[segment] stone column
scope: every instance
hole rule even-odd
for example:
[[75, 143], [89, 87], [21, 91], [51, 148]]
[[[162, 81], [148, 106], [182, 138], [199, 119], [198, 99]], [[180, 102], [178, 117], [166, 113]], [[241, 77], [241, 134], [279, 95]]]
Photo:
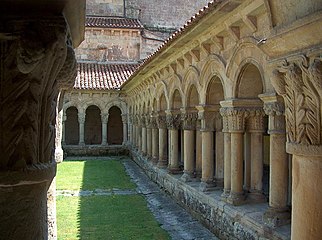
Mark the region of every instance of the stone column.
[[147, 139], [146, 154], [148, 159], [151, 160], [152, 160], [152, 124], [151, 120], [152, 116], [148, 115], [147, 114], [146, 120], [147, 118], [146, 129]]
[[102, 130], [102, 141], [101, 145], [103, 146], [106, 146], [107, 144], [107, 126], [109, 114], [101, 113]]
[[247, 131], [250, 132], [251, 138], [251, 145], [250, 149], [251, 159], [251, 181], [250, 192], [247, 198], [253, 202], [264, 202], [267, 200], [263, 194], [263, 186], [262, 182], [263, 174], [263, 140], [264, 124], [264, 120], [263, 118], [265, 114], [262, 108], [257, 109], [251, 109], [249, 112], [250, 114], [247, 120]]
[[269, 117], [269, 127], [268, 132], [270, 135], [270, 170], [269, 209], [265, 213], [263, 217], [263, 221], [270, 226], [275, 227], [289, 223], [291, 214], [288, 205], [288, 156], [285, 145], [286, 141], [285, 121], [284, 112], [284, 104], [280, 96], [273, 95], [262, 95], [261, 98], [264, 102], [264, 111]]
[[230, 194], [231, 186], [231, 136], [229, 130], [228, 109], [229, 108], [221, 108], [220, 111], [223, 121], [223, 127], [222, 131], [224, 135], [224, 188], [222, 196], [222, 199], [226, 201]]
[[297, 56], [292, 56], [290, 60], [283, 60], [283, 62], [277, 63], [279, 67], [274, 70], [272, 78], [272, 84], [279, 95], [283, 96], [285, 104], [285, 110], [287, 139], [286, 150], [288, 153], [293, 154], [292, 165], [292, 223], [291, 234], [292, 240], [309, 239], [320, 239], [322, 235], [322, 230], [321, 226], [322, 218], [322, 151], [322, 112], [321, 108], [322, 104], [322, 65], [321, 52], [310, 52], [308, 56], [301, 55]]
[[229, 130], [231, 134], [231, 189], [230, 194], [227, 200], [230, 203], [234, 205], [239, 205], [243, 203], [245, 197], [243, 190], [243, 137], [245, 125], [245, 119], [247, 115], [246, 109], [240, 108], [230, 108], [228, 112], [228, 116], [230, 127], [229, 125]]
[[247, 192], [249, 192], [251, 187], [251, 134], [248, 132], [247, 131], [244, 135], [244, 190]]
[[215, 179], [216, 187], [219, 188], [223, 188], [224, 182], [224, 134], [222, 131], [222, 118], [219, 112], [216, 112], [215, 125], [215, 167], [216, 171], [215, 172]]
[[215, 126], [214, 120], [216, 116], [215, 111], [209, 111], [209, 109], [204, 106], [198, 106], [197, 108], [199, 111], [198, 116], [201, 121], [202, 153], [202, 173], [201, 182], [199, 187], [201, 191], [208, 191], [213, 190], [215, 186], [214, 177], [214, 156], [215, 154], [213, 150], [214, 148], [214, 124]]
[[184, 173], [181, 178], [183, 181], [188, 182], [192, 181], [195, 177], [194, 175], [195, 167], [195, 153], [194, 155], [195, 147], [195, 127], [198, 116], [197, 112], [187, 112], [186, 110], [182, 110], [181, 117], [184, 132], [183, 135], [183, 141], [184, 145], [183, 149], [184, 155], [183, 153], [184, 167]]
[[197, 120], [196, 127], [196, 176], [197, 180], [200, 180], [202, 176], [202, 136], [201, 125], [201, 121], [199, 120]]
[[170, 153], [169, 159], [168, 171], [173, 174], [181, 173], [179, 166], [178, 145], [178, 138], [179, 130], [178, 132], [180, 121], [180, 115], [178, 114], [171, 113], [167, 113], [167, 125], [169, 132], [170, 139], [169, 142], [169, 155]]
[[64, 112], [62, 107], [64, 95], [64, 91], [60, 91], [57, 98], [58, 104], [56, 114], [56, 123], [55, 127], [56, 131], [55, 142], [55, 161], [58, 162], [62, 162], [63, 160], [63, 151], [62, 147], [63, 129], [63, 112]]
[[[76, 63], [72, 47], [66, 44], [68, 35], [66, 22], [66, 18], [58, 15], [43, 19], [39, 14], [36, 18], [10, 15], [7, 20], [5, 15], [1, 16], [4, 21], [0, 26], [0, 100], [1, 104], [0, 113], [1, 119], [0, 123], [1, 141], [0, 148], [1, 152], [0, 161], [0, 215], [1, 239], [56, 239], [55, 220], [55, 202], [54, 198], [55, 186], [54, 182], [47, 196], [47, 192], [55, 175], [56, 169], [55, 154], [53, 150], [55, 146], [55, 132], [57, 99], [60, 87], [69, 86], [70, 79], [75, 77]], [[5, 36], [15, 36], [9, 38]]]
[[79, 111], [78, 113], [79, 129], [79, 146], [84, 146], [85, 144], [84, 137], [84, 133], [85, 117], [85, 112], [83, 112]]
[[142, 135], [141, 140], [142, 138], [141, 143], [141, 150], [143, 155], [145, 156], [147, 152], [147, 130], [146, 126], [145, 115], [144, 118], [143, 122], [142, 120], [141, 137]]
[[123, 129], [123, 140], [122, 144], [125, 145], [127, 144], [128, 140], [127, 124], [127, 116], [126, 114], [122, 114], [121, 117], [122, 117]]
[[156, 164], [158, 163], [159, 155], [159, 138], [157, 124], [156, 117], [154, 116], [153, 115], [151, 119], [152, 137], [152, 161], [155, 165]]
[[159, 115], [157, 118], [158, 129], [159, 133], [159, 152], [158, 163], [158, 167], [162, 168], [166, 168], [168, 165], [168, 159], [167, 150], [168, 142], [168, 138], [167, 131], [168, 133], [167, 127], [166, 116]]
[[66, 131], [65, 127], [65, 123], [67, 119], [68, 118], [64, 115], [66, 114], [63, 114], [62, 123], [62, 143], [60, 144], [65, 145], [66, 143], [66, 134], [65, 136]]

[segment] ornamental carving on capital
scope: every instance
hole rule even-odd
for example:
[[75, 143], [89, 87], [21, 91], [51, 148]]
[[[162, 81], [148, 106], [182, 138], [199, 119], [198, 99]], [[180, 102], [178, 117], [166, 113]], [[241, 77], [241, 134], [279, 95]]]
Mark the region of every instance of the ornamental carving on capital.
[[265, 113], [263, 109], [261, 108], [257, 108], [259, 109], [249, 109], [248, 112], [249, 113], [247, 119], [247, 130], [250, 132], [264, 132], [265, 128], [264, 123], [264, 119]]
[[127, 122], [128, 117], [127, 114], [121, 114], [121, 116], [123, 124], [126, 124]]
[[[245, 121], [249, 114], [249, 113], [246, 108], [245, 108], [230, 107], [225, 110], [228, 112], [224, 113], [228, 115], [227, 116], [229, 132], [244, 132], [245, 128]], [[226, 127], [225, 124], [224, 127]]]
[[182, 113], [181, 116], [182, 126], [184, 130], [194, 130], [196, 127], [196, 122], [198, 118], [198, 113], [196, 112], [191, 112], [189, 113]]
[[159, 129], [166, 129], [167, 127], [167, 120], [165, 115], [160, 115], [156, 117], [156, 121]]
[[78, 121], [80, 124], [84, 124], [85, 123], [86, 115], [85, 113], [79, 113], [78, 116]]
[[271, 102], [265, 103], [263, 109], [266, 115], [278, 115], [276, 116], [284, 115], [285, 107], [284, 108], [284, 103], [275, 101], [277, 102]]
[[[0, 113], [1, 117], [0, 132], [5, 136], [0, 147], [2, 154], [2, 158], [0, 169], [8, 169], [19, 170], [34, 164], [54, 162], [55, 133], [57, 100], [59, 92], [59, 83], [57, 77], [65, 66], [66, 61], [69, 57], [67, 47], [66, 39], [68, 38], [66, 21], [63, 16], [52, 17], [47, 19], [36, 18], [38, 19], [27, 18], [9, 19], [2, 27], [1, 32], [8, 36], [12, 36], [12, 38], [5, 38], [0, 41], [0, 97], [2, 105]], [[71, 69], [71, 74], [75, 74], [75, 69]]]
[[282, 61], [273, 72], [272, 83], [275, 89], [279, 95], [283, 96], [285, 105], [286, 130], [288, 143], [297, 145], [301, 145], [307, 148], [309, 146], [320, 146], [318, 152], [322, 155], [321, 145], [322, 141], [321, 136], [321, 125], [322, 73], [321, 53], [318, 56], [309, 58], [303, 55], [295, 57], [291, 59]]
[[180, 128], [181, 118], [180, 114], [168, 114], [167, 116], [166, 114], [166, 118], [167, 128], [170, 129], [178, 129]]
[[101, 115], [101, 119], [102, 123], [106, 124], [108, 122], [109, 114], [103, 113]]
[[223, 125], [222, 132], [229, 132], [229, 127], [228, 112], [229, 108], [225, 107], [224, 108], [220, 108], [220, 112], [219, 110], [221, 117], [222, 115], [222, 121]]
[[155, 129], [158, 128], [157, 117], [152, 115], [151, 116], [151, 123], [150, 124], [151, 128]]

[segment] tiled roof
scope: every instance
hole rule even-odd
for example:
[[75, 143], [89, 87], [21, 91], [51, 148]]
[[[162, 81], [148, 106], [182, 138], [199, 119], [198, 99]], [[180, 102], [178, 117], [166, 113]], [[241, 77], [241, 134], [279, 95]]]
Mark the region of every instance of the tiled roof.
[[137, 29], [141, 29], [144, 27], [143, 26], [138, 19], [123, 18], [117, 17], [113, 17], [93, 16], [86, 16], [86, 22], [85, 26], [87, 27], [91, 27], [110, 28], [124, 28]]
[[226, 0], [212, 0], [206, 6], [201, 9], [184, 24], [180, 29], [175, 32], [167, 39], [163, 42], [155, 52], [148, 56], [132, 74], [129, 78], [129, 80], [125, 85], [124, 83], [122, 87], [126, 85], [129, 82], [146, 66], [159, 55], [164, 51], [176, 40], [180, 38], [183, 34], [191, 29], [203, 18], [210, 13], [215, 9], [223, 2]]
[[135, 70], [140, 64], [126, 64], [124, 63], [120, 64], [108, 63], [110, 64], [102, 63], [95, 63], [97, 62], [87, 63], [83, 62], [77, 64], [77, 75], [74, 86], [74, 89], [87, 90], [103, 90], [118, 89], [129, 77]]

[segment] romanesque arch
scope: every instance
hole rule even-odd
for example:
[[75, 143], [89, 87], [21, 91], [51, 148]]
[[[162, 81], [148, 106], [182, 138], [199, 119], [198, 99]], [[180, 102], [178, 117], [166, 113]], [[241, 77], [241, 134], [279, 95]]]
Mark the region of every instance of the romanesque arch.
[[123, 128], [122, 117], [121, 115], [122, 113], [120, 108], [116, 106], [114, 106], [110, 108], [108, 114], [109, 114], [108, 123], [108, 144], [111, 145], [121, 145], [123, 141]]
[[94, 105], [90, 105], [86, 110], [85, 120], [84, 131], [84, 136], [85, 144], [88, 145], [96, 145], [101, 144], [102, 140], [102, 129], [101, 112], [100, 108]]
[[78, 111], [76, 107], [75, 106], [71, 106], [66, 109], [65, 114], [66, 118], [64, 126], [65, 129], [64, 134], [65, 142], [63, 138], [63, 140], [65, 145], [78, 145], [79, 141], [79, 130], [78, 115]]

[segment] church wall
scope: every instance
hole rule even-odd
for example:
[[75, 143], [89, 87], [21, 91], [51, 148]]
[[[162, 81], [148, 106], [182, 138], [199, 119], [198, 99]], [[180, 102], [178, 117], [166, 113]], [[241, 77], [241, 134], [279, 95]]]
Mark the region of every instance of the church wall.
[[85, 39], [81, 45], [75, 50], [76, 54], [77, 60], [97, 61], [101, 62], [112, 61], [136, 61], [140, 59], [140, 43], [141, 45], [140, 30], [124, 29], [114, 29], [86, 28]]
[[123, 16], [124, 14], [124, 0], [87, 0], [86, 3], [86, 11], [87, 15], [110, 16]]

